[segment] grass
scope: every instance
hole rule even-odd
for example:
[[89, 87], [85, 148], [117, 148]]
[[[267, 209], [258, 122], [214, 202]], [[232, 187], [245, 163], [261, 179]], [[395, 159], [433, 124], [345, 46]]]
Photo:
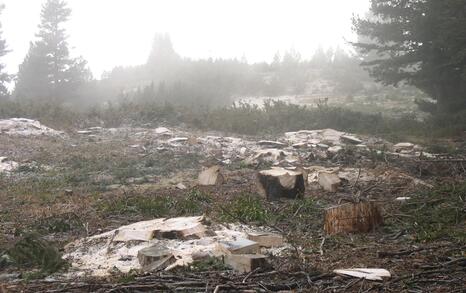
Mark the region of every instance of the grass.
[[233, 200], [222, 207], [220, 213], [220, 219], [227, 222], [235, 222], [239, 221], [245, 223], [249, 223], [253, 222], [260, 223], [264, 223], [270, 220], [271, 216], [259, 197], [250, 194], [246, 194], [238, 197]]
[[139, 196], [137, 197], [128, 197], [120, 198], [112, 200], [106, 200], [105, 202], [101, 203], [98, 209], [105, 214], [132, 215], [140, 215], [146, 217], [164, 217], [168, 215], [170, 210], [170, 201], [165, 198], [157, 197], [145, 197]]
[[172, 197], [168, 196], [148, 196], [138, 195], [121, 197], [116, 199], [107, 199], [99, 204], [98, 209], [102, 214], [136, 215], [140, 215], [147, 218], [151, 217], [154, 218], [172, 216], [170, 217], [183, 216], [195, 216], [207, 213], [209, 208], [207, 204], [212, 203], [212, 198], [208, 195], [203, 193], [197, 189], [193, 189], [183, 196]]
[[415, 194], [407, 203], [401, 205], [399, 212], [404, 215], [406, 215], [403, 219], [404, 225], [401, 226], [414, 235], [415, 235], [415, 240], [421, 242], [429, 242], [439, 240], [446, 240], [466, 243], [466, 183], [461, 184], [444, 186], [428, 192]]
[[74, 232], [79, 231], [84, 229], [83, 223], [81, 219], [77, 215], [73, 213], [66, 213], [64, 214], [56, 215], [40, 220], [33, 226], [34, 230], [47, 233], [60, 233], [74, 231]]

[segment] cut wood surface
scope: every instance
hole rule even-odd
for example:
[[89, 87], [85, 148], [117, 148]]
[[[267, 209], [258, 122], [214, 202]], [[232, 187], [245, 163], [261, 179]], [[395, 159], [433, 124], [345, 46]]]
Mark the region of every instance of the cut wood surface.
[[199, 174], [198, 181], [199, 185], [204, 186], [209, 186], [220, 185], [224, 183], [224, 178], [221, 172], [221, 167], [219, 166], [213, 166], [203, 171]]
[[157, 245], [149, 247], [139, 250], [138, 255], [138, 259], [141, 266], [144, 271], [151, 271], [156, 270], [163, 269], [175, 261], [174, 257], [171, 251], [167, 248], [163, 246]]
[[268, 248], [281, 246], [285, 243], [284, 242], [283, 236], [273, 233], [269, 233], [263, 232], [265, 233], [255, 232], [250, 232], [252, 233], [248, 233], [248, 238], [253, 241], [258, 242], [259, 246]]
[[232, 254], [230, 255], [226, 255], [224, 259], [226, 265], [231, 267], [235, 270], [242, 273], [250, 272], [260, 267], [265, 268], [267, 264], [267, 256], [258, 254]]
[[318, 179], [319, 184], [320, 184], [325, 191], [334, 192], [336, 192], [341, 183], [341, 181], [338, 175], [331, 173], [323, 172], [319, 172]]
[[302, 197], [305, 187], [303, 172], [287, 170], [282, 168], [276, 168], [268, 170], [260, 171], [257, 176], [258, 178], [258, 184], [259, 192], [263, 194], [268, 200], [278, 200], [281, 198], [295, 198]]

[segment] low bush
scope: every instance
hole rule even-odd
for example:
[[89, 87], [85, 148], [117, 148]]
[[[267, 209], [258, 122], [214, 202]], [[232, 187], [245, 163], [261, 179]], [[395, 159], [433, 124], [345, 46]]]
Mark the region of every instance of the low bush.
[[184, 124], [188, 126], [204, 130], [213, 130], [250, 135], [265, 134], [273, 134], [304, 129], [315, 129], [332, 128], [344, 131], [375, 135], [397, 140], [412, 136], [424, 138], [443, 137], [461, 134], [466, 128], [466, 113], [460, 113], [453, 115], [440, 115], [420, 121], [413, 115], [406, 115], [399, 118], [391, 118], [380, 113], [375, 114], [365, 113], [338, 107], [332, 107], [325, 104], [319, 104], [315, 107], [308, 107], [269, 100], [261, 107], [244, 103], [237, 103], [227, 107], [210, 108], [204, 105], [199, 105], [191, 107], [170, 105], [170, 103], [145, 103], [124, 102], [93, 108], [87, 111], [74, 111], [65, 107], [43, 104], [34, 105], [8, 101], [1, 102], [0, 109], [0, 118], [17, 117], [23, 117], [37, 119], [50, 126], [60, 129], [72, 126], [76, 127], [95, 126], [116, 127], [124, 125], [149, 125], [156, 126], [161, 124], [174, 125]]

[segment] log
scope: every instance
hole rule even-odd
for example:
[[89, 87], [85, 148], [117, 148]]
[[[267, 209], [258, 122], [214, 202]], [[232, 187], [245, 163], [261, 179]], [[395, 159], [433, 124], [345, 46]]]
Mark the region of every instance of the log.
[[347, 233], [358, 232], [367, 232], [374, 231], [379, 225], [383, 224], [383, 218], [379, 209], [379, 208], [375, 202], [363, 202], [359, 203], [349, 203], [342, 205], [329, 208], [325, 210], [324, 223], [324, 228], [327, 234]]
[[303, 172], [299, 171], [292, 171], [281, 168], [275, 168], [275, 169], [260, 171], [257, 176], [258, 180], [257, 185], [260, 193], [267, 198], [267, 200], [273, 201], [278, 200], [282, 198], [292, 198], [290, 199], [300, 198], [304, 195], [305, 187], [305, 183], [304, 179]]

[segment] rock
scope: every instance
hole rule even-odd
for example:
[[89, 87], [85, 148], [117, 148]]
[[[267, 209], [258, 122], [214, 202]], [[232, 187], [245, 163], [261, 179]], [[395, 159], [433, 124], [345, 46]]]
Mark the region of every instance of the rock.
[[284, 242], [284, 240], [282, 236], [278, 234], [263, 232], [265, 233], [255, 232], [250, 232], [252, 233], [248, 233], [248, 239], [258, 243], [260, 247], [264, 247], [269, 248], [283, 246]]
[[164, 269], [171, 264], [175, 263], [175, 259], [171, 251], [167, 248], [159, 245], [155, 245], [150, 247], [144, 248], [138, 251], [137, 257], [142, 268], [142, 270], [147, 272]]
[[267, 256], [258, 254], [254, 255], [248, 254], [231, 254], [233, 255], [228, 255], [224, 257], [225, 264], [229, 266], [235, 270], [241, 273], [245, 273], [250, 272], [260, 267], [264, 269], [267, 265]]
[[344, 275], [370, 280], [382, 281], [383, 276], [390, 279], [391, 275], [389, 271], [384, 269], [362, 268], [353, 268], [351, 269], [342, 269], [334, 270], [334, 273], [342, 275]]
[[356, 137], [351, 135], [342, 135], [341, 138], [342, 141], [353, 144], [358, 145], [358, 144], [362, 144], [363, 141]]
[[219, 247], [222, 252], [226, 254], [254, 254], [259, 252], [259, 245], [257, 242], [247, 239], [242, 239], [242, 238], [235, 241], [223, 242], [219, 242]]
[[176, 186], [176, 188], [181, 190], [185, 190], [188, 188], [182, 183], [178, 183]]
[[204, 186], [209, 186], [220, 185], [224, 183], [224, 178], [221, 172], [221, 167], [219, 166], [214, 166], [205, 170], [199, 174], [198, 181], [199, 185]]
[[341, 183], [340, 179], [336, 174], [324, 172], [319, 172], [318, 177], [318, 182], [319, 184], [324, 190], [332, 192], [336, 192]]
[[383, 218], [376, 203], [372, 202], [363, 202], [359, 203], [349, 203], [329, 208], [325, 210], [324, 221], [324, 228], [326, 233], [330, 235], [340, 233], [363, 232], [369, 232], [374, 230], [383, 223]]
[[303, 172], [297, 171], [292, 171], [281, 168], [277, 168], [273, 169], [261, 171], [257, 174], [257, 185], [260, 193], [268, 199], [266, 200], [278, 200], [281, 198], [290, 198], [294, 199], [303, 196], [305, 190], [304, 177]]
[[258, 145], [273, 148], [282, 148], [287, 146], [286, 144], [281, 142], [275, 141], [262, 140], [257, 143]]

